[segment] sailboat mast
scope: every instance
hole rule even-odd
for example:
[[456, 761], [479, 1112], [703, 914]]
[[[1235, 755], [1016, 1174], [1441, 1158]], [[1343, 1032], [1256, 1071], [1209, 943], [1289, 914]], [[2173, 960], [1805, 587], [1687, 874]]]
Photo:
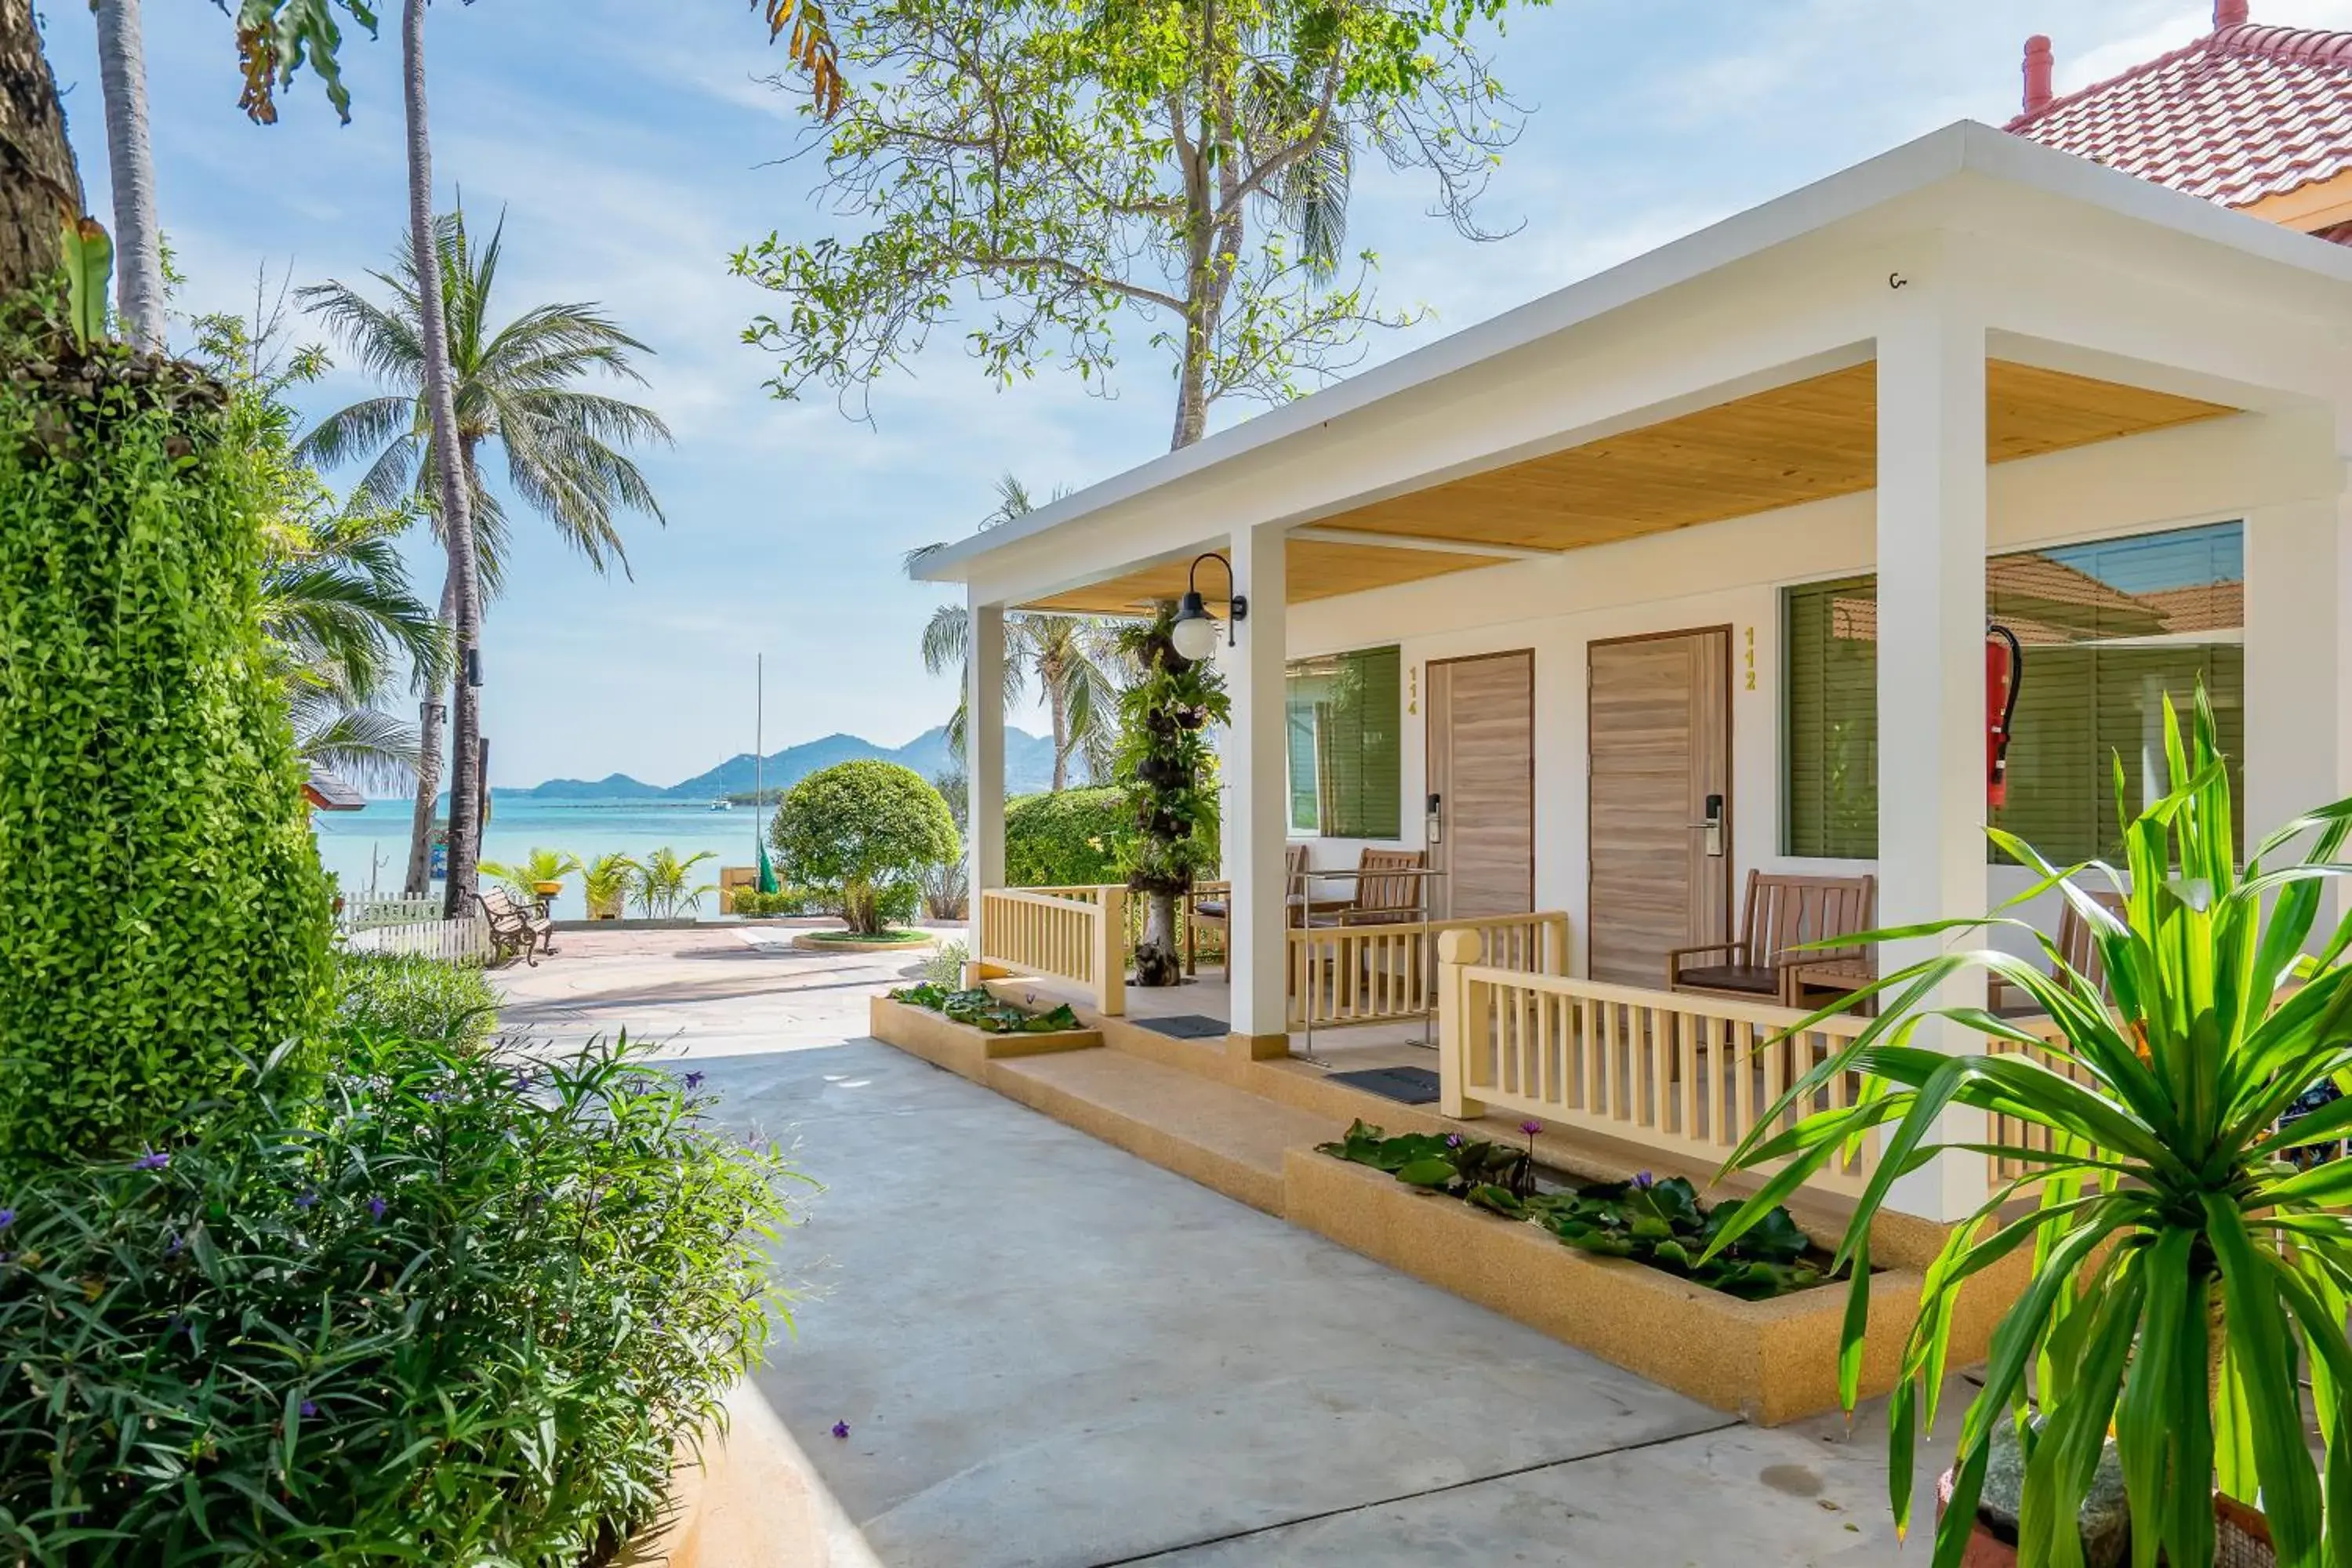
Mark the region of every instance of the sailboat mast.
[[753, 859], [755, 868], [759, 862], [763, 838], [763, 718], [764, 714], [763, 686], [764, 654], [755, 654], [755, 782], [753, 809], [755, 848]]

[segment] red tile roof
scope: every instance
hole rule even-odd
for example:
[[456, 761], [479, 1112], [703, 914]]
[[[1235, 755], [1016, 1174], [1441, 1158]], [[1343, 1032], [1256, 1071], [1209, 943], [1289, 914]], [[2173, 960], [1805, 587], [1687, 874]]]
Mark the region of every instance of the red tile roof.
[[2004, 129], [2031, 140], [2223, 205], [2239, 207], [2331, 177], [2352, 167], [2352, 34], [2256, 25], [2226, 26], [2184, 47], [2101, 83], [2056, 99], [2037, 112], [2021, 115]]

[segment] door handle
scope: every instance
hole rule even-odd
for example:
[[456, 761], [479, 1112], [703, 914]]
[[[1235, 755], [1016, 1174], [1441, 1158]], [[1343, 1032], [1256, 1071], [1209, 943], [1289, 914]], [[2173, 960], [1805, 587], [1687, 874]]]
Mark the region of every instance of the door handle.
[[1706, 819], [1689, 825], [1690, 828], [1706, 833], [1705, 853], [1711, 858], [1721, 858], [1724, 853], [1724, 795], [1711, 793], [1706, 799]]

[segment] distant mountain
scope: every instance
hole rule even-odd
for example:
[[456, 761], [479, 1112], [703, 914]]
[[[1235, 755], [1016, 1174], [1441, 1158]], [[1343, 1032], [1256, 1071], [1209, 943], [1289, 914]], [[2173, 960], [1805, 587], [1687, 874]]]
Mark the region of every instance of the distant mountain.
[[[596, 781], [555, 779], [527, 789], [494, 791], [500, 795], [542, 800], [698, 801], [752, 791], [755, 778], [768, 789], [787, 788], [815, 771], [849, 760], [877, 759], [902, 763], [929, 779], [942, 775], [953, 766], [944, 727], [938, 727], [893, 750], [858, 737], [837, 733], [782, 749], [757, 764], [752, 753], [741, 753], [670, 787], [653, 785], [619, 773]], [[1021, 794], [1045, 789], [1052, 780], [1053, 742], [1009, 726], [1005, 733], [1008, 794]]]

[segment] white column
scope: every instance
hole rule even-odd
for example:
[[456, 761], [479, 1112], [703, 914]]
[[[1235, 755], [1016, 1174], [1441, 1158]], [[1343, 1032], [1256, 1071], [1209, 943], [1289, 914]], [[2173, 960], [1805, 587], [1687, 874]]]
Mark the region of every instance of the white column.
[[[1982, 320], [1950, 296], [1916, 284], [1877, 340], [1878, 915], [1885, 927], [1985, 913], [1987, 906], [1986, 766], [1984, 716], [1987, 527], [1985, 332]], [[1936, 1221], [1965, 1218], [1989, 1190], [1983, 1156], [1951, 1153], [1899, 1180], [1892, 1195], [1895, 1208]], [[1938, 1020], [1920, 1029], [1913, 1043], [1961, 1054], [1983, 1050], [1983, 1039]], [[1878, 956], [1884, 973], [1915, 963], [1967, 936], [1887, 943]], [[1982, 1114], [1955, 1108], [1944, 1120], [1946, 1140], [1982, 1140]], [[1984, 978], [1969, 973], [1948, 983], [1945, 1004], [1983, 1005]]]
[[2297, 815], [2350, 794], [2344, 726], [2313, 724], [2311, 716], [2338, 711], [2347, 696], [2340, 661], [2340, 630], [2352, 602], [2346, 597], [2339, 542], [2352, 495], [2341, 494], [2248, 511], [2244, 523], [2245, 559], [2243, 804], [2247, 831], [2242, 852]]
[[1230, 1029], [1238, 1049], [1263, 1056], [1286, 1053], [1285, 977], [1288, 921], [1283, 860], [1286, 836], [1286, 536], [1278, 528], [1256, 528], [1235, 533], [1229, 551], [1237, 595], [1247, 600], [1247, 616], [1237, 626], [1238, 648], [1219, 650], [1232, 706], [1232, 724], [1224, 753], [1223, 858], [1232, 884], [1232, 966]]
[[969, 952], [975, 962], [982, 956], [982, 890], [999, 888], [1004, 883], [1004, 790], [1003, 610], [1002, 605], [982, 604], [974, 595], [967, 600], [971, 639], [967, 670], [965, 759], [968, 784]]

